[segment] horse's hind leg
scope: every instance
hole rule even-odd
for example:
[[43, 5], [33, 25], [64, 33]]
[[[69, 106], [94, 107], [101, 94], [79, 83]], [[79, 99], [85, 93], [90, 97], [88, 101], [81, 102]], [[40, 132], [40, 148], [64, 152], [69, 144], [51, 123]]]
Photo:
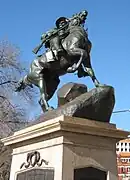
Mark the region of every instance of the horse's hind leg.
[[31, 72], [28, 76], [28, 80], [33, 83], [33, 84], [39, 88], [40, 92], [40, 97], [39, 104], [40, 104], [43, 111], [45, 112], [49, 110], [50, 108], [48, 102], [47, 102], [48, 100], [46, 88], [46, 85], [43, 75], [44, 74]]
[[46, 88], [46, 84], [42, 74], [41, 73], [41, 77], [39, 79], [38, 86], [40, 91], [41, 97], [39, 101], [39, 103], [41, 106], [43, 111], [45, 112], [51, 109], [51, 108], [48, 103], [47, 100], [48, 102], [48, 98]]

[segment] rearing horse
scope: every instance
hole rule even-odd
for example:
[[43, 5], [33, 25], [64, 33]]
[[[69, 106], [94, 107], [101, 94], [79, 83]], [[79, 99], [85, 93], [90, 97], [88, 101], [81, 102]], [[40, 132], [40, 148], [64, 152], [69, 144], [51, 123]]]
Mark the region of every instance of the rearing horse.
[[[100, 85], [100, 84], [95, 75], [91, 65], [90, 58], [91, 43], [88, 38], [88, 35], [86, 31], [82, 26], [74, 24], [76, 23], [72, 21], [69, 24], [68, 29], [69, 33], [67, 37], [63, 40], [62, 41], [62, 45], [66, 53], [64, 57], [59, 58], [58, 60], [54, 58], [55, 50], [53, 47], [46, 52], [40, 56], [37, 57], [31, 64], [30, 70], [29, 74], [24, 77], [20, 82], [19, 87], [18, 85], [17, 91], [19, 91], [29, 85], [33, 84], [38, 87], [40, 91], [41, 97], [39, 102], [44, 112], [52, 108], [48, 105], [48, 101], [53, 95], [60, 81], [58, 76], [61, 76], [67, 73], [72, 73], [78, 70], [80, 72], [84, 67], [85, 71], [84, 70], [85, 74], [84, 76], [90, 76], [96, 87]], [[50, 41], [55, 42], [55, 37], [50, 40]]]

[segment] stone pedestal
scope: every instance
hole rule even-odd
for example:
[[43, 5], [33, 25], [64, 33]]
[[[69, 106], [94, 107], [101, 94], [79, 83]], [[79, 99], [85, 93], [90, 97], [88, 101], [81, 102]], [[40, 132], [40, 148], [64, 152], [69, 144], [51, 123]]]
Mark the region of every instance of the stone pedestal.
[[12, 163], [11, 167], [10, 180], [26, 180], [25, 177], [29, 176], [29, 180], [31, 180], [35, 177], [36, 180], [86, 180], [117, 180], [116, 150], [116, 142], [127, 137], [129, 134], [128, 132], [117, 129], [114, 124], [92, 121], [85, 119], [70, 117], [61, 116], [54, 119], [31, 126], [17, 132], [13, 135], [2, 140], [5, 145], [11, 146], [13, 150], [12, 157]]

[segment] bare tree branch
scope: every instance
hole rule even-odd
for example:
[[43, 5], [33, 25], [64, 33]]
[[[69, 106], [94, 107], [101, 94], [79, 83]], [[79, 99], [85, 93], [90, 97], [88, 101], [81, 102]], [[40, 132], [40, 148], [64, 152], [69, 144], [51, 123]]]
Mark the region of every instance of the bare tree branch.
[[12, 45], [9, 41], [5, 40], [1, 40], [3, 41], [0, 41], [0, 121], [2, 118], [2, 122], [8, 123], [12, 130], [12, 127], [15, 128], [15, 121], [16, 123], [16, 127], [20, 124], [24, 124], [24, 121], [26, 124], [26, 108], [31, 101], [32, 104], [33, 91], [30, 87], [27, 88], [23, 91], [19, 93], [15, 93], [15, 89], [17, 85], [18, 80], [27, 72], [26, 68], [22, 66], [20, 58], [20, 52], [19, 48], [14, 45]]
[[[14, 45], [13, 45], [6, 40], [2, 40], [1, 42], [0, 40], [0, 137], [2, 138], [7, 136], [11, 134], [13, 131], [25, 126], [28, 123], [26, 115], [27, 110], [26, 107], [28, 107], [29, 103], [32, 102], [33, 92], [31, 88], [28, 88], [24, 91], [20, 93], [15, 93], [14, 91], [18, 81], [21, 77], [22, 75], [26, 73], [26, 68], [22, 67], [20, 57], [20, 52], [19, 48]], [[11, 151], [8, 147], [4, 147], [4, 146], [0, 141], [0, 180], [8, 180], [9, 178], [10, 167], [11, 161]]]
[[10, 79], [9, 81], [5, 81], [0, 83], [0, 85], [2, 85], [10, 83], [17, 83], [18, 81], [11, 80], [13, 81], [11, 81]]

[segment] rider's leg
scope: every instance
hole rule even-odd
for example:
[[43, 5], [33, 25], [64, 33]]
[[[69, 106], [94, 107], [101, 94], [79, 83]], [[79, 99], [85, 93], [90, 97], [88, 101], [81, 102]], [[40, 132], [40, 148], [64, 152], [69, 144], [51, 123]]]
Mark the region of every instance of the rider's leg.
[[57, 52], [56, 56], [57, 60], [60, 59], [58, 58], [65, 55], [65, 51], [61, 43], [61, 41], [59, 37], [60, 36], [55, 36], [57, 37], [52, 38], [52, 40], [50, 40], [50, 48], [53, 50], [51, 51], [56, 50], [56, 54]]
[[41, 78], [40, 76], [38, 84], [40, 91], [41, 97], [39, 102], [44, 112], [49, 110], [50, 109], [49, 105], [47, 101], [48, 97], [47, 99], [46, 86], [46, 84], [44, 79], [41, 74]]

